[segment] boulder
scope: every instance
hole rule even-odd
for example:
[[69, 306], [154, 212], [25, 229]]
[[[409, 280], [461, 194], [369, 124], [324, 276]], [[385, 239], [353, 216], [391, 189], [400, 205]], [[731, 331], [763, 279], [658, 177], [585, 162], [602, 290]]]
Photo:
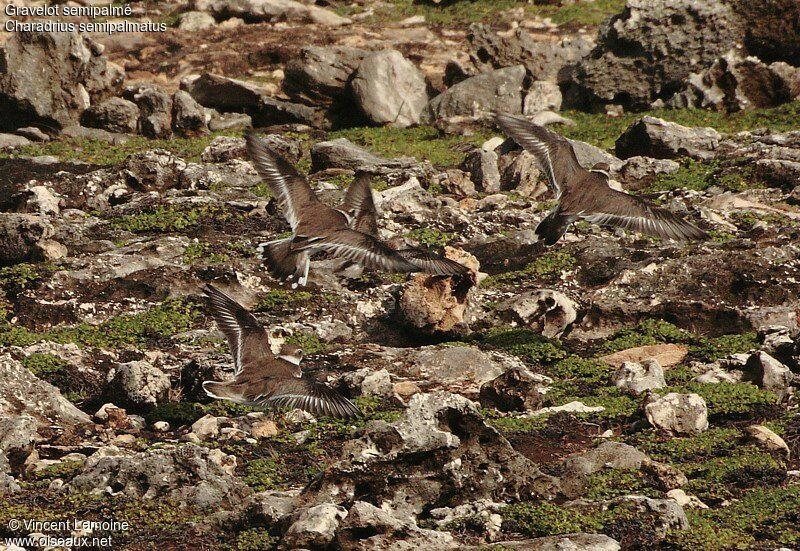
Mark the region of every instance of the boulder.
[[403, 128], [423, 122], [428, 101], [427, 85], [424, 76], [416, 66], [396, 50], [385, 50], [366, 55], [350, 81], [350, 86], [357, 104], [369, 121], [379, 125], [389, 125]]
[[138, 191], [163, 191], [177, 186], [181, 175], [187, 164], [181, 159], [176, 157], [166, 150], [156, 149], [133, 154], [127, 157], [123, 165], [121, 173], [125, 179], [125, 183], [130, 187]]
[[311, 149], [311, 171], [315, 172], [331, 168], [368, 171], [372, 172], [382, 168], [393, 169], [408, 168], [415, 164], [414, 159], [408, 158], [389, 159], [376, 155], [365, 149], [354, 144], [345, 138], [335, 138], [337, 139], [315, 143]]
[[340, 525], [336, 535], [336, 543], [339, 548], [349, 551], [415, 551], [421, 549], [433, 551], [443, 551], [459, 549], [461, 547], [448, 532], [420, 528], [411, 520], [401, 520], [380, 508], [363, 501], [357, 501], [350, 509]]
[[336, 105], [341, 106], [348, 103], [347, 84], [365, 56], [369, 53], [365, 50], [344, 46], [309, 46], [301, 49], [298, 55], [289, 60], [285, 68], [285, 75], [282, 84], [283, 89], [291, 99], [311, 102], [328, 106]]
[[748, 109], [773, 107], [796, 99], [800, 94], [800, 69], [781, 62], [769, 65], [754, 57], [743, 57], [738, 51], [732, 51], [714, 61], [709, 67], [688, 76], [684, 88], [669, 99], [665, 104], [674, 108], [700, 108], [728, 112], [733, 112]]
[[90, 107], [83, 113], [82, 122], [85, 126], [105, 130], [110, 132], [133, 133], [137, 132], [137, 126], [139, 115], [139, 108], [136, 104], [121, 97], [113, 97]]
[[270, 93], [268, 89], [252, 83], [209, 73], [204, 73], [196, 78], [186, 78], [181, 81], [181, 89], [189, 93], [201, 106], [224, 110], [235, 111], [245, 109], [257, 109], [260, 105], [262, 97], [268, 97]]
[[527, 368], [512, 368], [499, 375], [494, 379], [481, 385], [479, 398], [482, 406], [487, 407], [492, 407], [501, 411], [514, 411], [537, 410], [542, 407], [544, 392], [552, 381], [548, 378], [538, 374], [531, 373]]
[[403, 375], [444, 386], [450, 389], [458, 388], [459, 390], [477, 392], [481, 385], [494, 379], [510, 369], [525, 369], [524, 365], [515, 357], [496, 352], [489, 352], [466, 346], [447, 346], [443, 347], [424, 347], [406, 355], [405, 360], [409, 365], [402, 370]]
[[790, 449], [785, 440], [769, 428], [762, 425], [752, 425], [745, 428], [748, 435], [762, 447], [770, 452], [777, 452], [789, 457], [790, 453]]
[[523, 114], [530, 115], [544, 111], [556, 111], [560, 110], [562, 102], [562, 94], [560, 88], [557, 84], [546, 81], [534, 81], [528, 89], [525, 95], [523, 105]]
[[553, 495], [558, 481], [542, 473], [535, 464], [516, 451], [498, 431], [486, 424], [473, 403], [461, 396], [443, 392], [413, 395], [402, 419], [392, 424], [374, 423], [366, 428], [361, 437], [345, 444], [341, 460], [323, 473], [318, 490], [308, 497], [316, 503], [343, 502], [356, 498], [377, 506], [397, 518], [410, 519], [434, 507], [452, 507], [480, 499], [499, 501], [506, 499], [520, 500]]
[[460, 167], [470, 174], [470, 178], [480, 190], [489, 193], [495, 193], [500, 191], [501, 178], [498, 166], [498, 154], [493, 150], [488, 150], [481, 148], [476, 148], [466, 155]]
[[602, 534], [580, 533], [572, 533], [553, 536], [549, 536], [523, 540], [506, 541], [496, 542], [496, 545], [503, 549], [526, 551], [619, 551], [621, 547], [619, 542], [608, 536]]
[[200, 11], [190, 11], [185, 13], [181, 14], [178, 24], [178, 28], [183, 31], [190, 32], [196, 32], [206, 30], [216, 26], [217, 23], [214, 17], [208, 13]]
[[124, 73], [121, 68], [107, 60], [103, 53], [103, 46], [75, 32], [19, 32], [11, 34], [0, 52], [0, 103], [4, 106], [0, 129], [13, 129], [29, 125], [60, 128], [77, 123], [86, 107], [118, 92], [124, 79]]
[[761, 351], [752, 355], [748, 360], [745, 369], [752, 373], [753, 378], [761, 388], [772, 391], [780, 396], [786, 393], [791, 385], [794, 377], [793, 373], [788, 367], [765, 352]]
[[529, 328], [549, 338], [558, 338], [576, 321], [579, 305], [563, 293], [548, 289], [542, 289], [522, 293], [505, 301], [498, 306], [496, 310], [499, 315], [512, 322]]
[[190, 94], [183, 90], [179, 90], [173, 95], [172, 102], [172, 127], [175, 132], [181, 134], [191, 134], [204, 133], [208, 132], [206, 113], [204, 109]]
[[21, 147], [31, 145], [32, 142], [26, 137], [14, 134], [0, 133], [0, 150]]
[[710, 159], [716, 155], [715, 151], [719, 147], [722, 137], [715, 129], [707, 127], [687, 127], [650, 116], [645, 116], [633, 124], [616, 140], [615, 147], [616, 155], [623, 159], [635, 156], [644, 156], [662, 159], [673, 159], [687, 156], [696, 159]]
[[94, 494], [119, 493], [132, 499], [169, 500], [181, 506], [213, 511], [223, 508], [230, 509], [240, 504], [251, 491], [244, 483], [231, 474], [229, 466], [237, 464], [235, 457], [226, 455], [217, 449], [210, 449], [191, 444], [157, 448], [141, 452], [123, 451], [110, 446], [90, 456], [79, 473], [66, 485], [71, 492], [84, 492]]
[[669, 531], [688, 530], [690, 526], [684, 510], [677, 502], [670, 499], [656, 499], [638, 495], [628, 495], [604, 501], [590, 502], [580, 500], [566, 503], [567, 506], [583, 513], [606, 511], [612, 512], [619, 511], [626, 511], [630, 515], [634, 515], [643, 522], [647, 522], [648, 535], [652, 529], [653, 536], [658, 540], [663, 539]]
[[172, 97], [164, 90], [157, 86], [145, 86], [133, 95], [133, 100], [139, 108], [138, 131], [143, 135], [150, 138], [169, 138], [172, 134], [172, 112], [173, 108]]
[[741, 27], [734, 12], [726, 1], [712, 0], [700, 3], [690, 0], [628, 0], [626, 8], [601, 27], [595, 49], [577, 65], [575, 79], [580, 102], [584, 104], [621, 104], [627, 109], [646, 109], [657, 99], [668, 99], [691, 73], [708, 65], [735, 46], [742, 36]]
[[708, 412], [705, 400], [699, 394], [684, 394], [672, 392], [656, 399], [645, 405], [645, 412], [648, 422], [657, 429], [673, 434], [684, 435], [698, 434], [708, 429]]
[[118, 398], [115, 402], [124, 406], [139, 407], [153, 406], [166, 400], [170, 387], [170, 379], [163, 371], [146, 361], [140, 360], [119, 364], [108, 373], [109, 393], [112, 397]]
[[24, 262], [53, 261], [66, 256], [66, 249], [59, 243], [51, 239], [56, 232], [47, 217], [36, 214], [14, 213], [0, 213], [0, 267]]
[[466, 79], [453, 86], [431, 100], [430, 109], [434, 118], [439, 119], [461, 116], [467, 116], [475, 118], [487, 118], [494, 112], [498, 111], [513, 114], [518, 114], [522, 113], [526, 71], [524, 66], [518, 65], [483, 73]]
[[[9, 427], [5, 427], [7, 431], [0, 440], [2, 450], [18, 447], [23, 444], [15, 434], [22, 435], [22, 440], [27, 440], [31, 427], [46, 427], [51, 425], [72, 426], [91, 422], [90, 416], [81, 411], [65, 398], [56, 387], [38, 378], [21, 364], [9, 355], [0, 355], [0, 380], [5, 382], [0, 387], [0, 418], [7, 417], [19, 419], [21, 424], [13, 422], [17, 429], [13, 430]], [[24, 431], [18, 432], [25, 427]]]
[[276, 21], [292, 21], [319, 24], [329, 26], [339, 26], [350, 23], [349, 19], [340, 16], [333, 12], [311, 4], [306, 4], [293, 0], [195, 0], [194, 8], [199, 11], [211, 12], [217, 19], [239, 18], [251, 22]]
[[332, 542], [341, 522], [349, 514], [345, 508], [331, 503], [323, 503], [304, 510], [299, 514], [299, 518], [291, 525], [282, 538], [282, 545], [292, 549], [311, 548], [325, 548]]
[[666, 383], [661, 365], [654, 359], [646, 359], [640, 363], [627, 361], [622, 364], [612, 376], [612, 381], [617, 387], [628, 391], [638, 395], [643, 393], [648, 390], [653, 390], [665, 387]]
[[284, 124], [304, 124], [319, 128], [330, 128], [330, 123], [325, 110], [318, 108], [264, 96], [260, 100], [256, 109], [251, 112], [253, 125], [257, 127]]
[[403, 287], [398, 304], [397, 313], [406, 325], [419, 332], [432, 334], [466, 330], [471, 318], [469, 303], [477, 277], [479, 266], [477, 259], [469, 253], [446, 246], [445, 257], [457, 261], [470, 268], [471, 273], [461, 277], [443, 277], [425, 274], [416, 274]]
[[669, 343], [659, 343], [661, 344], [647, 345], [625, 349], [602, 357], [599, 359], [615, 368], [621, 367], [625, 362], [642, 362], [651, 359], [657, 361], [661, 367], [669, 367], [680, 364], [688, 354], [688, 347], [684, 345], [673, 344]]
[[594, 44], [591, 40], [579, 35], [553, 40], [542, 40], [541, 36], [535, 36], [525, 29], [518, 27], [509, 35], [505, 34], [501, 36], [488, 25], [475, 23], [470, 27], [467, 39], [471, 48], [470, 57], [473, 64], [483, 72], [522, 64], [533, 79], [555, 83], [563, 81], [569, 77], [568, 68], [578, 62], [589, 54]]

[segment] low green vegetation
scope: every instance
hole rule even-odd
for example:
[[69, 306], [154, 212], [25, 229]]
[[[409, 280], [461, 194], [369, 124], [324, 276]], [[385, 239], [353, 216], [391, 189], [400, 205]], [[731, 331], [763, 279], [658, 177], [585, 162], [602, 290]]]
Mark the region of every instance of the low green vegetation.
[[297, 346], [303, 350], [304, 355], [322, 354], [328, 351], [329, 345], [323, 341], [316, 335], [309, 333], [297, 333], [286, 338], [287, 343]]
[[731, 417], [759, 415], [765, 415], [773, 411], [777, 402], [777, 396], [772, 392], [760, 389], [754, 385], [746, 383], [732, 383], [724, 382], [709, 384], [692, 382], [678, 387], [669, 387], [659, 392], [673, 392], [696, 393], [703, 397], [708, 407], [709, 415], [713, 417]]
[[502, 510], [503, 526], [506, 531], [520, 532], [528, 536], [535, 537], [581, 532], [598, 532], [604, 527], [598, 518], [591, 515], [585, 515], [580, 512], [546, 502], [523, 502], [508, 506]]
[[455, 239], [455, 234], [438, 230], [430, 227], [421, 227], [413, 230], [407, 234], [408, 237], [417, 241], [423, 245], [430, 247], [443, 247]]
[[183, 260], [186, 264], [191, 265], [200, 263], [209, 264], [218, 264], [230, 262], [230, 256], [225, 253], [220, 253], [214, 252], [212, 244], [204, 242], [190, 243], [184, 251]]
[[763, 187], [762, 183], [756, 179], [751, 166], [738, 166], [734, 163], [724, 163], [718, 160], [710, 161], [700, 161], [692, 159], [685, 159], [678, 171], [668, 174], [657, 175], [652, 184], [642, 191], [649, 192], [655, 192], [670, 191], [683, 188], [702, 192], [711, 186], [718, 186], [728, 191], [740, 191], [753, 188]]
[[603, 500], [631, 494], [645, 495], [656, 498], [661, 496], [661, 492], [656, 489], [656, 482], [643, 472], [639, 470], [613, 469], [609, 468], [590, 474], [586, 481], [585, 498], [592, 500]]
[[551, 340], [538, 333], [527, 329], [505, 328], [500, 327], [491, 329], [482, 339], [482, 344], [503, 350], [518, 356], [531, 363], [548, 363], [564, 358], [567, 353], [563, 349], [558, 341]]
[[145, 344], [149, 341], [170, 338], [177, 333], [191, 329], [198, 322], [200, 315], [195, 305], [177, 300], [170, 299], [142, 313], [121, 315], [97, 325], [92, 325], [84, 322], [73, 326], [59, 326], [41, 333], [33, 332], [24, 327], [16, 325], [4, 320], [4, 316], [0, 316], [0, 345], [24, 346], [45, 340], [61, 343], [75, 343], [81, 346], [114, 349]]
[[274, 289], [267, 292], [259, 301], [257, 305], [254, 309], [256, 311], [276, 311], [299, 305], [308, 301], [313, 297], [312, 293], [306, 291]]
[[250, 461], [245, 465], [245, 471], [242, 480], [251, 487], [255, 491], [261, 491], [277, 489], [281, 486], [282, 481], [285, 477], [280, 476], [285, 467], [282, 460], [278, 454], [273, 454], [271, 457], [255, 459]]
[[277, 544], [277, 539], [269, 534], [268, 530], [261, 528], [253, 528], [238, 533], [233, 543], [229, 545], [223, 545], [222, 549], [225, 551], [262, 551], [267, 549], [271, 549]]
[[19, 263], [14, 265], [0, 268], [0, 287], [8, 294], [13, 296], [30, 288], [37, 282], [44, 278], [56, 269], [54, 265], [43, 264]]
[[200, 205], [168, 206], [159, 205], [154, 210], [133, 214], [119, 216], [111, 219], [111, 224], [119, 229], [135, 233], [145, 233], [158, 232], [162, 233], [177, 232], [198, 226], [211, 221], [223, 221], [233, 216], [224, 207], [214, 204], [204, 204]]
[[535, 260], [520, 270], [497, 274], [486, 278], [481, 285], [488, 288], [500, 286], [507, 283], [525, 282], [534, 281], [547, 278], [554, 278], [571, 269], [577, 264], [577, 260], [570, 254], [564, 251], [550, 251], [540, 256]]

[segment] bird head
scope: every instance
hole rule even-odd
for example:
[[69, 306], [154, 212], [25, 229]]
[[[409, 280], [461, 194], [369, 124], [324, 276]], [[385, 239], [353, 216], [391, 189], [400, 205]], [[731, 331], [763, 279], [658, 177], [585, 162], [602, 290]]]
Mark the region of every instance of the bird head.
[[284, 343], [281, 347], [278, 357], [294, 365], [295, 367], [294, 373], [296, 377], [300, 377], [302, 373], [300, 366], [303, 357], [303, 353], [302, 349], [294, 345]]

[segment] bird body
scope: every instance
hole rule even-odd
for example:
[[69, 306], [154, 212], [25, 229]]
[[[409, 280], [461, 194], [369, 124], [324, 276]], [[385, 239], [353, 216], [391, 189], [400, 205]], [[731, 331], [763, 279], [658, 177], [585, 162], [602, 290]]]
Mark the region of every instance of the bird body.
[[229, 296], [212, 285], [208, 285], [204, 290], [209, 299], [212, 315], [227, 339], [233, 355], [235, 371], [232, 381], [203, 381], [203, 388], [209, 396], [251, 406], [299, 408], [314, 414], [322, 414], [336, 417], [347, 418], [359, 416], [360, 412], [352, 402], [335, 391], [303, 374], [300, 364], [303, 350], [291, 345], [284, 345], [278, 355], [273, 354], [266, 329], [252, 314]]
[[271, 274], [281, 279], [294, 280], [293, 286], [306, 285], [311, 256], [319, 252], [325, 252], [365, 267], [392, 272], [413, 272], [428, 271], [440, 275], [465, 274], [468, 268], [444, 258], [437, 262], [418, 263], [390, 247], [378, 238], [377, 216], [368, 175], [360, 173], [348, 189], [343, 205], [337, 209], [329, 206], [319, 200], [306, 179], [289, 162], [253, 133], [246, 135], [248, 153], [261, 177], [268, 183], [292, 229], [291, 237], [260, 244], [260, 250]]
[[536, 228], [537, 235], [548, 245], [553, 245], [559, 240], [574, 221], [581, 219], [598, 224], [614, 226], [658, 237], [681, 241], [693, 239], [707, 239], [707, 233], [669, 211], [641, 198], [613, 189], [609, 185], [609, 166], [604, 163], [598, 163], [588, 170], [581, 166], [569, 141], [559, 135], [519, 117], [499, 113], [496, 118], [501, 129], [535, 157], [559, 203]]

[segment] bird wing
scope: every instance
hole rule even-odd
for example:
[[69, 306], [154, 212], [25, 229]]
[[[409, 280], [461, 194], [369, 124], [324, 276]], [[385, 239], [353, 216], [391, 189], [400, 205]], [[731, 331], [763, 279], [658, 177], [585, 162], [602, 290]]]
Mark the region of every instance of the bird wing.
[[372, 189], [370, 185], [370, 176], [366, 173], [359, 173], [347, 190], [342, 208], [352, 217], [350, 228], [376, 237], [378, 233], [377, 214]]
[[546, 174], [549, 182], [557, 197], [559, 197], [564, 187], [569, 185], [580, 172], [585, 171], [579, 163], [571, 145], [565, 138], [538, 125], [533, 124], [524, 118], [498, 113], [496, 120], [502, 131], [512, 138], [521, 146], [535, 157], [540, 167]]
[[307, 180], [292, 164], [276, 151], [264, 140], [251, 131], [245, 135], [248, 154], [260, 176], [269, 186], [293, 231], [297, 228], [299, 221], [299, 210], [302, 206], [319, 202]]
[[594, 223], [615, 226], [653, 236], [672, 239], [679, 241], [708, 239], [707, 233], [689, 222], [684, 220], [668, 210], [657, 206], [650, 202], [629, 194], [608, 188], [601, 194], [594, 194], [594, 204], [583, 212], [573, 213], [584, 219]]
[[467, 274], [470, 270], [465, 266], [455, 261], [443, 257], [434, 253], [417, 248], [398, 249], [396, 252], [405, 259], [419, 266], [422, 272], [428, 274], [448, 276], [461, 275]]
[[308, 377], [300, 378], [275, 378], [270, 381], [270, 390], [266, 393], [253, 397], [251, 401], [255, 405], [266, 407], [270, 406], [291, 409], [298, 408], [315, 415], [323, 415], [344, 419], [356, 417], [360, 417], [362, 414], [358, 407], [348, 399], [326, 385], [318, 382]]
[[422, 270], [417, 264], [407, 260], [396, 251], [374, 237], [365, 233], [349, 229], [342, 229], [331, 233], [327, 236], [308, 243], [311, 248], [328, 252], [334, 255], [357, 263], [366, 268], [383, 270], [389, 272], [417, 272]]
[[204, 292], [208, 297], [212, 315], [220, 329], [226, 337], [234, 359], [235, 375], [239, 374], [244, 370], [274, 356], [270, 348], [268, 336], [263, 325], [247, 310], [229, 296], [211, 284], [204, 286]]

